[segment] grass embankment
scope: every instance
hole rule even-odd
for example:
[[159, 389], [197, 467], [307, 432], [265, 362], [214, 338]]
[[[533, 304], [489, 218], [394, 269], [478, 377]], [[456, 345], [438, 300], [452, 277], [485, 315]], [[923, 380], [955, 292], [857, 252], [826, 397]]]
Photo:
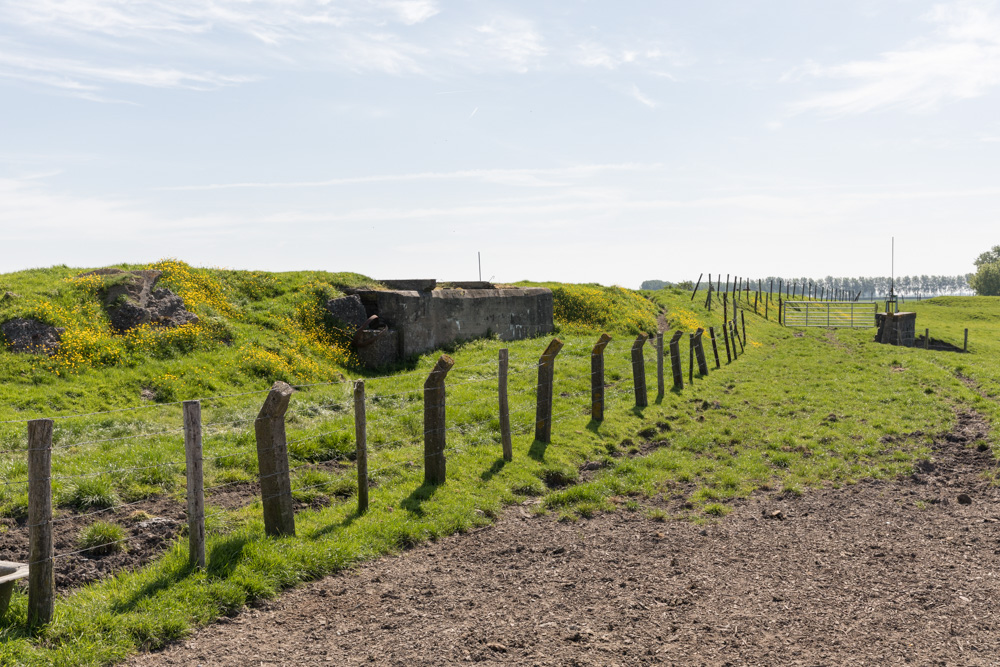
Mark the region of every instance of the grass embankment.
[[[0, 664], [96, 664], [117, 661], [138, 646], [155, 647], [254, 598], [418, 542], [490, 522], [506, 505], [536, 496], [539, 508], [572, 520], [618, 506], [667, 519], [655, 498], [684, 496], [692, 508], [681, 513], [700, 521], [726, 513], [730, 501], [762, 487], [800, 492], [810, 486], [900, 474], [927, 453], [931, 435], [950, 429], [956, 404], [978, 405], [993, 419], [997, 413], [954, 374], [960, 361], [965, 375], [987, 381], [993, 368], [977, 354], [963, 356], [871, 345], [872, 331], [789, 330], [747, 314], [748, 348], [738, 361], [711, 372], [683, 389], [656, 397], [655, 371], [648, 371], [651, 406], [636, 410], [632, 399], [629, 351], [636, 331], [655, 327], [655, 308], [629, 290], [557, 285], [557, 320], [566, 346], [556, 361], [555, 420], [551, 445], [532, 441], [535, 366], [547, 341], [475, 341], [450, 350], [457, 363], [448, 378], [448, 483], [437, 487], [422, 486], [422, 383], [438, 355], [425, 355], [408, 370], [368, 379], [370, 470], [374, 485], [369, 513], [356, 515], [350, 459], [353, 435], [348, 384], [305, 386], [294, 397], [288, 421], [292, 468], [314, 462], [341, 461], [343, 468], [297, 469], [292, 483], [300, 500], [329, 498], [329, 506], [299, 512], [296, 538], [264, 538], [259, 502], [238, 510], [211, 509], [206, 570], [191, 570], [183, 540], [152, 565], [75, 591], [59, 601], [55, 622], [35, 635], [25, 629], [26, 597], [18, 593], [0, 628]], [[88, 407], [101, 398], [69, 396], [60, 407], [50, 402], [68, 391], [128, 389], [132, 400], [117, 397], [112, 406], [134, 405], [154, 365], [157, 373], [185, 370], [201, 354], [218, 354], [187, 371], [205, 381], [178, 384], [174, 397], [266, 388], [275, 377], [251, 373], [233, 353], [254, 337], [298, 372], [280, 378], [299, 384], [357, 374], [331, 358], [315, 377], [283, 355], [294, 342], [296, 304], [308, 291], [298, 274], [286, 274], [288, 288], [253, 299], [228, 298], [237, 316], [218, 315], [233, 330], [232, 340], [163, 356], [132, 351], [134, 365], [94, 365], [48, 380], [46, 363], [2, 357], [11, 369], [8, 396], [28, 393], [14, 419]], [[164, 405], [133, 412], [60, 420], [54, 471], [61, 513], [80, 505], [82, 473], [104, 482], [105, 505], [160, 492], [183, 498], [182, 467], [145, 467], [184, 460], [179, 433], [134, 439], [131, 434], [180, 427], [179, 406]], [[207, 487], [253, 479], [256, 469], [251, 422], [264, 394], [205, 403]], [[510, 348], [514, 462], [501, 461], [496, 413], [496, 354], [501, 345]], [[604, 423], [589, 420], [590, 350], [602, 328], [616, 337], [605, 353], [610, 394]], [[722, 320], [677, 290], [648, 293], [676, 328], [688, 330]], [[24, 479], [23, 450], [3, 457], [3, 479]], [[574, 485], [586, 460], [603, 465], [590, 482]], [[5, 491], [4, 504], [10, 514], [24, 506], [16, 493]], [[643, 439], [666, 441], [646, 456], [635, 456]], [[192, 271], [227, 285], [222, 273]]]

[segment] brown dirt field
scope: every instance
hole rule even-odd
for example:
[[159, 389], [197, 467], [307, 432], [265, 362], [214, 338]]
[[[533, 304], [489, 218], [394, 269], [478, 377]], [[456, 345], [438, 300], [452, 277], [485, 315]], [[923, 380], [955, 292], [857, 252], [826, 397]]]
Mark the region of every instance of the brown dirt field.
[[797, 498], [764, 493], [733, 504], [732, 513], [705, 526], [683, 521], [657, 522], [638, 512], [620, 511], [569, 524], [534, 515], [530, 507], [514, 507], [496, 525], [422, 546], [304, 586], [203, 629], [163, 651], [134, 657], [131, 665], [394, 665], [463, 663], [546, 665], [994, 665], [1000, 663], [1000, 505], [1000, 490], [987, 484], [981, 473], [997, 465], [989, 453], [972, 447], [986, 426], [966, 412], [955, 431], [940, 439], [933, 462], [922, 462], [913, 477], [814, 491]]

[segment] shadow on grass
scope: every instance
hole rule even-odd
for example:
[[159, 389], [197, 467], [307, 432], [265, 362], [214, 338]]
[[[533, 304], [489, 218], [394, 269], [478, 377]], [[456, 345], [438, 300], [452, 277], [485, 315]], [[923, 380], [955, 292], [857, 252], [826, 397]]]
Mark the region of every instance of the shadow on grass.
[[588, 423], [585, 428], [593, 433], [599, 434], [600, 428], [604, 422], [591, 419]]
[[230, 535], [214, 543], [206, 558], [207, 565], [206, 571], [209, 576], [222, 579], [228, 578], [233, 572], [243, 556], [243, 550], [250, 541], [250, 537], [246, 535]]
[[631, 410], [632, 414], [640, 418], [640, 419], [644, 419], [644, 410], [647, 409], [638, 406], [634, 406]]
[[544, 461], [546, 451], [549, 443], [536, 439], [531, 445], [528, 452], [529, 457], [537, 461]]
[[325, 536], [330, 533], [334, 532], [335, 530], [349, 527], [357, 520], [367, 512], [360, 512], [356, 508], [341, 520], [327, 525], [310, 533], [311, 539], [317, 539]]
[[492, 464], [490, 468], [481, 474], [481, 479], [484, 481], [489, 481], [504, 468], [507, 462], [503, 458], [499, 458]]
[[[195, 571], [195, 567], [186, 561], [181, 562], [167, 570], [161, 572], [126, 598], [111, 604], [112, 613], [127, 613], [136, 609], [138, 605], [146, 601], [156, 593], [162, 591], [179, 582]], [[206, 561], [211, 563], [212, 555], [208, 555]], [[212, 554], [214, 555], [214, 548]]]
[[408, 497], [401, 501], [400, 507], [406, 510], [415, 516], [420, 517], [425, 516], [425, 512], [422, 507], [423, 503], [430, 499], [436, 492], [440, 485], [424, 482], [411, 493]]

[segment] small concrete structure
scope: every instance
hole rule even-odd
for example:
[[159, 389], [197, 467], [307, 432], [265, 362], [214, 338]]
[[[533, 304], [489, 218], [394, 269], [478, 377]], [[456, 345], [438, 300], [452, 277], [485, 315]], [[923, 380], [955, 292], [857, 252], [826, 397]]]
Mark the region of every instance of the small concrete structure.
[[875, 341], [886, 344], [909, 347], [914, 347], [916, 326], [915, 328], [916, 312], [900, 312], [898, 313], [876, 313], [876, 324], [878, 328]]
[[29, 568], [28, 564], [5, 561], [0, 561], [0, 618], [2, 618], [8, 608], [10, 600], [15, 584], [17, 580], [29, 577]]
[[545, 288], [498, 288], [488, 283], [463, 283], [476, 286], [472, 289], [447, 287], [439, 288], [434, 280], [415, 281], [383, 281], [388, 285], [420, 286], [418, 289], [378, 290], [349, 290], [360, 298], [368, 315], [378, 317], [381, 328], [363, 331], [358, 337], [358, 356], [365, 366], [376, 367], [460, 341], [494, 335], [503, 340], [518, 340], [553, 332], [553, 299], [551, 291]]

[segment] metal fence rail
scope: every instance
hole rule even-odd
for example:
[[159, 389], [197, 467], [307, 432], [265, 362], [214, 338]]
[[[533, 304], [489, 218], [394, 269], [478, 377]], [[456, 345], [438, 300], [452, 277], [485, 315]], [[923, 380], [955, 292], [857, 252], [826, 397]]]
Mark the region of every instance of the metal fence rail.
[[876, 327], [875, 314], [877, 310], [877, 303], [810, 301], [784, 301], [783, 322], [785, 326], [792, 327], [867, 328]]

